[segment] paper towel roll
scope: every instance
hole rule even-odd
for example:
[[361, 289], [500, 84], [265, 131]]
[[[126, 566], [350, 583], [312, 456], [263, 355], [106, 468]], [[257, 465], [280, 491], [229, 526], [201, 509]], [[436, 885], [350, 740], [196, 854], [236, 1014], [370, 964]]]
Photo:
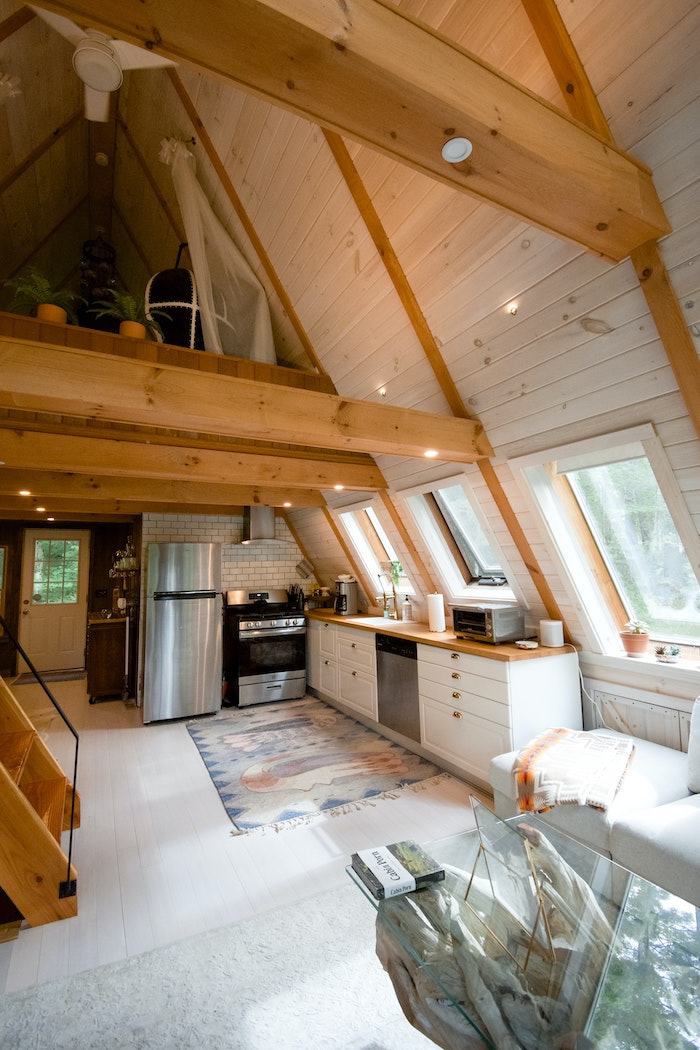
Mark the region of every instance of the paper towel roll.
[[563, 646], [564, 642], [562, 621], [552, 620], [541, 620], [539, 626], [540, 644], [545, 647], [558, 647]]
[[427, 595], [428, 623], [430, 632], [443, 632], [446, 628], [443, 595], [438, 593]]

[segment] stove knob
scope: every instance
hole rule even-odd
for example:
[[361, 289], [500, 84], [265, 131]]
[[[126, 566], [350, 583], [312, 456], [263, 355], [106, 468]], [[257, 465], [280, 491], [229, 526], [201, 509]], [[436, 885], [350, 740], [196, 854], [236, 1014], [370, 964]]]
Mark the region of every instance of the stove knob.
[[257, 621], [254, 626], [257, 628], [261, 628], [262, 627], [262, 623], [261, 621]]

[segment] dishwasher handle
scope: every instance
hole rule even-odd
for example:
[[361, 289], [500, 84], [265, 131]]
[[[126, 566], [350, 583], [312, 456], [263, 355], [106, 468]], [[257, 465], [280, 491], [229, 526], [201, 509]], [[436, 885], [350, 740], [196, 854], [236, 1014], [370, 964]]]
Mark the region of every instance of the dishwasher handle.
[[382, 652], [412, 660], [417, 660], [417, 643], [414, 641], [385, 634], [377, 633], [375, 637], [376, 641], [376, 652]]

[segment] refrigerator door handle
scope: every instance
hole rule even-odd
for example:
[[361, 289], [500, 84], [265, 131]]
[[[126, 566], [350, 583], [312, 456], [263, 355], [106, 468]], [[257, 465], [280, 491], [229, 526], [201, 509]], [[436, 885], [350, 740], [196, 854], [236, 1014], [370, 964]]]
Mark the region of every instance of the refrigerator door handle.
[[180, 591], [154, 592], [153, 597], [153, 601], [173, 601], [187, 599], [211, 599], [216, 598], [218, 592], [211, 590], [194, 590], [192, 591]]

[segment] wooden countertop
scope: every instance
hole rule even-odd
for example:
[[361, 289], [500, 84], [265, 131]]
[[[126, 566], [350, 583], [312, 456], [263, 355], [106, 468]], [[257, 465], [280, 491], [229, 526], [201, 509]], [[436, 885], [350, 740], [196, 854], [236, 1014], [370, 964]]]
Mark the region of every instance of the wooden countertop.
[[340, 616], [329, 610], [316, 609], [307, 611], [305, 615], [309, 620], [329, 622], [341, 627], [350, 627], [377, 633], [391, 634], [420, 643], [457, 651], [504, 662], [511, 662], [544, 658], [570, 653], [576, 650], [570, 644], [555, 648], [539, 647], [535, 649], [521, 649], [514, 644], [492, 645], [459, 639], [451, 629], [440, 632], [431, 632], [426, 623], [414, 621], [403, 621], [368, 615], [348, 616]]

